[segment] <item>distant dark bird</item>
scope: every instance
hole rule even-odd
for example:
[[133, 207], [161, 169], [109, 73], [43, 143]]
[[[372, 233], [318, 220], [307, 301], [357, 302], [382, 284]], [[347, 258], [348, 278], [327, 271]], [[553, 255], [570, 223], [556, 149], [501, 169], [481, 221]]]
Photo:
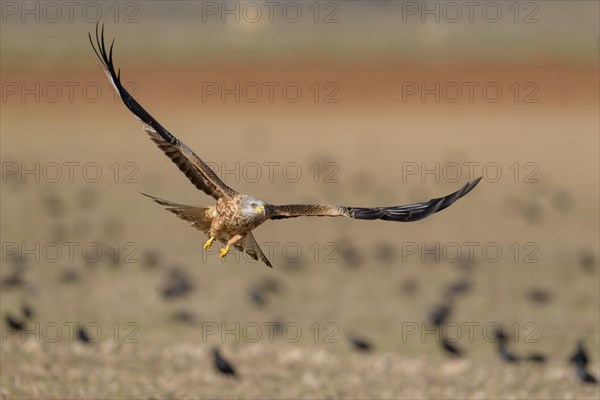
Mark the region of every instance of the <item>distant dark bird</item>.
[[461, 259], [455, 264], [458, 269], [468, 273], [472, 272], [474, 268], [476, 265], [476, 261], [473, 259], [465, 257], [461, 257]]
[[451, 342], [445, 337], [442, 337], [442, 341], [441, 342], [443, 350], [450, 355], [456, 357], [462, 356], [463, 351]]
[[533, 288], [529, 290], [528, 290], [526, 294], [528, 299], [533, 302], [537, 303], [542, 304], [548, 303], [552, 298], [552, 295], [550, 291], [546, 289], [540, 288]]
[[429, 320], [434, 327], [439, 327], [446, 323], [449, 315], [451, 311], [451, 306], [447, 304], [445, 305], [441, 305], [437, 307], [430, 313]]
[[272, 321], [270, 321], [270, 324], [272, 324], [274, 333], [281, 333], [283, 330], [284, 324], [281, 319], [277, 318]]
[[253, 288], [249, 290], [249, 296], [252, 302], [259, 307], [263, 307], [266, 303], [266, 299], [264, 291], [260, 288]]
[[81, 275], [79, 271], [75, 268], [73, 267], [69, 267], [62, 271], [62, 272], [60, 280], [64, 283], [75, 283], [81, 280]]
[[411, 296], [415, 294], [419, 289], [419, 282], [415, 279], [410, 277], [403, 280], [400, 285], [400, 289], [402, 293]]
[[472, 285], [471, 281], [466, 278], [464, 278], [448, 286], [446, 290], [446, 295], [449, 296], [455, 296], [457, 295], [466, 293], [471, 290]]
[[588, 250], [581, 250], [578, 255], [578, 261], [580, 266], [587, 272], [592, 272], [594, 268], [598, 263], [598, 260], [596, 256], [592, 251]]
[[165, 298], [169, 299], [186, 295], [187, 294], [192, 291], [194, 287], [190, 281], [190, 278], [181, 270], [177, 268], [174, 268], [169, 271], [169, 277], [167, 283], [162, 290], [162, 294]]
[[248, 293], [251, 301], [259, 307], [263, 307], [266, 303], [267, 299], [267, 295], [270, 293], [276, 293], [280, 291], [279, 284], [276, 280], [272, 279], [265, 279], [265, 280], [257, 284], [251, 288]]
[[177, 310], [171, 314], [171, 318], [175, 321], [190, 324], [192, 324], [197, 321], [197, 317], [192, 311], [184, 310]]
[[503, 361], [511, 363], [522, 361], [527, 361], [531, 362], [542, 363], [546, 361], [546, 356], [542, 354], [538, 353], [532, 353], [526, 357], [520, 356], [509, 350], [508, 346], [509, 336], [505, 332], [501, 326], [496, 325], [493, 333], [493, 337], [496, 341], [497, 345], [497, 350], [498, 354]]
[[523, 201], [520, 205], [520, 210], [521, 214], [528, 222], [532, 224], [536, 224], [540, 223], [543, 219], [543, 210], [540, 204], [536, 203], [532, 201], [528, 202]]
[[576, 350], [574, 354], [572, 355], [570, 359], [570, 363], [584, 367], [588, 366], [589, 360], [586, 350], [584, 345], [583, 340], [579, 340], [577, 344]]
[[58, 217], [63, 215], [65, 211], [66, 207], [63, 201], [57, 194], [53, 192], [45, 191], [40, 196], [41, 199], [46, 211], [50, 216], [54, 217]]
[[221, 373], [225, 375], [229, 375], [235, 377], [237, 377], [234, 367], [224, 358], [221, 355], [217, 347], [212, 347], [212, 351], [214, 358], [214, 365], [217, 370]]
[[582, 339], [577, 342], [576, 352], [570, 357], [570, 363], [574, 364], [576, 374], [581, 381], [587, 383], [597, 383], [597, 379], [588, 372], [587, 367], [589, 362], [589, 358]]
[[508, 336], [501, 327], [497, 325], [493, 334], [493, 338], [499, 343], [506, 343], [508, 340]]
[[9, 255], [6, 260], [10, 266], [10, 270], [7, 274], [2, 280], [2, 287], [7, 288], [13, 288], [20, 287], [24, 286], [25, 282], [24, 276], [26, 271], [27, 266], [26, 261], [21, 253], [13, 255]]
[[160, 262], [161, 257], [160, 256], [160, 252], [157, 250], [148, 250], [143, 253], [142, 260], [143, 265], [149, 268], [153, 268], [158, 266]]
[[280, 290], [280, 283], [276, 280], [272, 278], [266, 278], [268, 279], [264, 279], [260, 285], [265, 292], [278, 293]]
[[6, 314], [4, 318], [5, 322], [11, 330], [16, 331], [20, 331], [24, 330], [26, 324], [10, 314]]
[[575, 369], [576, 367], [576, 373], [579, 378], [582, 382], [589, 383], [597, 383], [597, 379], [592, 375], [589, 372], [586, 367], [581, 366], [576, 364]]
[[85, 344], [89, 344], [93, 342], [92, 341], [90, 337], [87, 334], [84, 328], [80, 326], [79, 325], [77, 332], [77, 340]]
[[364, 352], [369, 352], [373, 350], [373, 347], [371, 343], [365, 339], [359, 337], [353, 336], [349, 338], [351, 346], [357, 350]]
[[359, 250], [357, 246], [346, 240], [339, 246], [339, 254], [342, 262], [344, 266], [351, 268], [355, 268], [360, 266], [364, 263], [364, 259]]
[[34, 316], [34, 312], [31, 306], [27, 303], [23, 303], [21, 307], [21, 310], [23, 315], [26, 319], [30, 319]]
[[2, 286], [6, 288], [10, 288], [21, 287], [25, 284], [25, 280], [23, 276], [22, 270], [19, 270], [13, 269], [13, 271], [7, 276], [2, 280]]
[[573, 206], [573, 202], [571, 194], [565, 190], [559, 190], [553, 195], [552, 202], [557, 209], [562, 212], [567, 212], [571, 210]]
[[519, 362], [522, 358], [511, 352], [507, 347], [507, 345], [505, 341], [500, 341], [498, 344], [498, 353], [500, 357], [503, 361], [511, 363], [515, 362]]
[[530, 354], [523, 359], [526, 361], [527, 361], [539, 363], [543, 363], [546, 361], [546, 357], [544, 354], [536, 353], [532, 353]]

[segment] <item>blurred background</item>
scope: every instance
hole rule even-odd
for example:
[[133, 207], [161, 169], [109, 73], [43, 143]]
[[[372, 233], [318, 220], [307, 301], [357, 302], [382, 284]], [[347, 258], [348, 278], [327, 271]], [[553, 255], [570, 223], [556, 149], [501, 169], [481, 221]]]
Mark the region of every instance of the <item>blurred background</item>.
[[[221, 2], [175, 1], [77, 2], [3, 1], [0, 30], [2, 190], [0, 196], [2, 257], [0, 293], [2, 322], [0, 393], [3, 398], [257, 398], [598, 398], [598, 384], [586, 383], [569, 359], [582, 339], [591, 361], [586, 370], [597, 378], [600, 371], [599, 194], [599, 3], [584, 1], [463, 2], [411, 1], [292, 2]], [[480, 175], [484, 178], [476, 189], [448, 209], [425, 220], [407, 224], [319, 217], [266, 222], [254, 234], [275, 268], [244, 258], [234, 251], [222, 262], [217, 247], [203, 252], [204, 236], [138, 193], [143, 192], [185, 204], [212, 205], [214, 200], [198, 191], [147, 138], [139, 123], [114, 94], [87, 39], [99, 20], [109, 43], [115, 37], [114, 59], [125, 85], [151, 114], [206, 161], [233, 188], [277, 204], [305, 202], [375, 207], [416, 202], [449, 194]], [[213, 346], [234, 366], [240, 379], [228, 378], [213, 366]]]

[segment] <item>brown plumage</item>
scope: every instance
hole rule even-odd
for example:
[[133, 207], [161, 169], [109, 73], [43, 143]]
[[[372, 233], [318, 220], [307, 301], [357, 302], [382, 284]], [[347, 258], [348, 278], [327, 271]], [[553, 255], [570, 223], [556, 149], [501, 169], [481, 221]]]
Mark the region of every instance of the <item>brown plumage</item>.
[[224, 257], [231, 246], [247, 253], [255, 260], [259, 259], [271, 268], [272, 266], [252, 235], [251, 231], [267, 220], [272, 220], [305, 216], [342, 216], [356, 219], [397, 221], [404, 222], [420, 220], [449, 206], [472, 190], [479, 182], [481, 178], [468, 183], [455, 193], [420, 203], [388, 207], [364, 208], [327, 205], [271, 205], [252, 196], [238, 193], [226, 185], [207, 164], [202, 161], [193, 151], [173, 135], [156, 120], [134, 99], [121, 83], [120, 72], [115, 70], [112, 55], [114, 40], [107, 51], [104, 40], [104, 27], [100, 31], [96, 25], [95, 44], [90, 33], [90, 42], [110, 81], [118, 92], [125, 105], [143, 123], [143, 128], [152, 140], [178, 167], [196, 187], [217, 200], [216, 206], [192, 206], [175, 203], [144, 194], [176, 215], [207, 235], [209, 239], [204, 246], [206, 250], [216, 240], [226, 245], [220, 252], [220, 256]]

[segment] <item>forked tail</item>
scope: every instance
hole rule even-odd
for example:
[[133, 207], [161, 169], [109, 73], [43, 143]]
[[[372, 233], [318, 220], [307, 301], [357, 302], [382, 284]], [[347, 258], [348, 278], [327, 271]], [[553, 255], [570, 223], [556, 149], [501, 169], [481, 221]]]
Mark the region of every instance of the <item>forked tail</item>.
[[213, 217], [212, 218], [211, 211], [212, 207], [206, 206], [195, 206], [185, 205], [162, 199], [140, 192], [139, 193], [151, 199], [161, 205], [181, 219], [190, 222], [192, 226], [208, 235], [209, 233]]

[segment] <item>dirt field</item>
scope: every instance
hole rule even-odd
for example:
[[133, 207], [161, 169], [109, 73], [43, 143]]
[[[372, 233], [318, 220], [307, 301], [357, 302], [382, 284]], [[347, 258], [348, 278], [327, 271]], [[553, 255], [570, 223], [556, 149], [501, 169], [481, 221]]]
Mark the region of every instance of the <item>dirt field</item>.
[[[141, 191], [183, 203], [210, 204], [213, 200], [195, 190], [146, 137], [138, 122], [114, 98], [97, 67], [72, 71], [2, 70], [3, 81], [39, 83], [98, 82], [104, 94], [97, 103], [62, 97], [55, 103], [12, 95], [2, 105], [2, 280], [24, 269], [22, 286], [2, 284], [1, 313], [19, 316], [23, 301], [36, 311], [24, 338], [2, 327], [0, 383], [2, 398], [581, 398], [599, 398], [598, 386], [579, 383], [568, 360], [579, 337], [584, 339], [591, 356], [590, 372], [600, 374], [599, 208], [598, 67], [532, 65], [516, 67], [423, 67], [402, 65], [347, 67], [331, 65], [205, 68], [127, 68], [127, 54], [117, 54], [124, 78], [139, 85], [138, 100], [164, 125], [207, 161], [212, 161], [230, 186], [273, 203], [308, 202], [370, 206], [416, 202], [451, 193], [469, 180], [469, 164], [485, 179], [466, 198], [429, 219], [409, 224], [331, 219], [303, 219], [268, 222], [256, 231], [257, 242], [272, 250], [273, 269], [230, 256], [222, 263], [215, 252], [203, 256], [204, 237], [136, 192]], [[304, 93], [296, 104], [281, 98], [273, 101], [218, 100], [218, 94], [203, 100], [203, 83], [297, 83]], [[466, 278], [472, 289], [456, 297], [447, 327], [465, 355], [453, 359], [442, 352], [438, 337], [424, 326], [433, 307], [443, 302], [447, 286]], [[417, 94], [401, 98], [412, 84], [434, 84], [494, 83], [504, 93], [497, 103], [488, 101], [476, 89], [473, 103], [465, 97], [452, 104], [452, 84], [439, 102]], [[511, 350], [523, 355], [536, 351], [547, 355], [547, 363], [504, 363], [497, 355], [488, 328], [498, 323], [511, 333]], [[175, 267], [184, 273], [194, 288], [186, 295], [166, 300], [161, 294]], [[210, 348], [216, 344], [239, 371], [239, 380], [220, 376], [213, 368]], [[70, 323], [88, 324], [88, 334], [98, 333], [96, 343], [84, 344], [68, 337]], [[337, 104], [314, 100], [313, 82], [323, 91], [327, 82], [335, 83]], [[362, 354], [348, 345], [352, 334], [370, 339], [375, 350]], [[249, 292], [266, 281], [278, 288], [265, 294], [262, 306], [252, 301]], [[83, 260], [84, 248], [96, 248], [102, 243], [104, 257], [95, 263]], [[15, 263], [9, 255], [15, 249], [33, 249], [24, 263]], [[271, 321], [278, 321], [285, 329], [268, 338]], [[111, 262], [110, 250], [119, 249], [119, 263]], [[61, 166], [61, 177], [53, 184], [55, 163]], [[69, 258], [66, 242], [73, 242], [74, 258]], [[40, 178], [20, 173], [38, 168]], [[471, 243], [474, 262], [465, 262]], [[72, 180], [64, 163], [74, 163]], [[430, 249], [441, 248], [439, 261]], [[514, 82], [521, 90], [514, 102]], [[147, 260], [158, 253], [156, 266]]]

